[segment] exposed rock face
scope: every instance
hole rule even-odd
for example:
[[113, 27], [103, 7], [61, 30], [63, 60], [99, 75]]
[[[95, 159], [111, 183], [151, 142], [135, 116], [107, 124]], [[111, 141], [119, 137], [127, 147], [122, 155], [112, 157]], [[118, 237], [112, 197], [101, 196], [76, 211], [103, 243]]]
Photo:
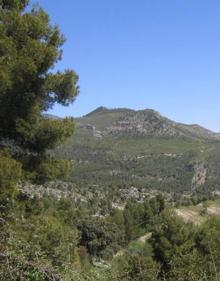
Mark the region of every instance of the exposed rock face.
[[67, 198], [73, 200], [73, 202], [81, 201], [82, 202], [86, 202], [89, 197], [89, 193], [87, 197], [87, 198], [81, 194], [80, 194], [78, 190], [72, 190], [68, 187], [72, 184], [65, 183], [67, 182], [58, 181], [56, 182], [50, 182], [45, 185], [46, 186], [40, 185], [35, 185], [28, 183], [22, 183], [22, 184], [18, 186], [18, 188], [23, 194], [29, 198], [35, 198], [33, 197], [41, 198], [45, 195], [51, 196], [59, 200], [62, 198]]
[[195, 166], [195, 172], [194, 176], [192, 180], [192, 188], [195, 189], [205, 184], [207, 176], [207, 173], [208, 171], [204, 163], [197, 163]]
[[171, 122], [164, 118], [157, 112], [153, 110], [142, 110], [144, 111], [131, 112], [125, 115], [124, 117], [117, 121], [111, 126], [106, 129], [105, 132], [106, 135], [124, 135], [124, 134], [132, 136], [144, 136], [167, 137], [177, 137], [184, 136], [184, 134], [176, 129]]
[[109, 137], [144, 137], [146, 136], [164, 138], [186, 138], [204, 140], [216, 141], [220, 140], [220, 135], [204, 128], [198, 125], [189, 125], [178, 123], [164, 117], [158, 112], [151, 109], [139, 110], [137, 111], [129, 109], [108, 109], [104, 107], [100, 107], [81, 118], [76, 119], [77, 126], [79, 130], [85, 133], [86, 132], [96, 138]]
[[91, 135], [96, 138], [102, 138], [102, 134], [101, 131], [97, 130], [96, 127], [96, 126], [88, 124], [80, 124], [79, 126], [78, 124], [78, 129], [82, 131], [81, 132], [87, 133], [87, 134]]

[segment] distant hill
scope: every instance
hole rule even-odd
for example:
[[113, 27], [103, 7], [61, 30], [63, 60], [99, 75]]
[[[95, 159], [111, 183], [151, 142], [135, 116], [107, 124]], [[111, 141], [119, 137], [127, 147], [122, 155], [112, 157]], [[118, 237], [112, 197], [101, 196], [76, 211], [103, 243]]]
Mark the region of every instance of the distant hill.
[[[78, 188], [92, 190], [101, 194], [108, 192], [116, 197], [120, 201], [121, 196], [130, 197], [138, 196], [134, 190], [138, 190], [138, 194], [146, 194], [150, 190], [158, 190], [169, 193], [172, 192], [183, 194], [188, 193], [220, 190], [220, 135], [198, 125], [188, 125], [179, 123], [162, 116], [160, 113], [151, 109], [141, 110], [137, 111], [125, 108], [108, 109], [104, 107], [100, 107], [81, 118], [75, 118], [76, 128], [74, 135], [63, 145], [59, 147], [53, 152], [54, 156], [71, 160], [74, 164], [74, 168], [70, 180]], [[118, 190], [121, 190], [118, 195]]]
[[198, 125], [189, 125], [178, 123], [164, 117], [158, 112], [151, 109], [141, 110], [137, 111], [125, 108], [113, 109], [108, 109], [104, 107], [100, 107], [81, 118], [75, 119], [79, 130], [88, 131], [88, 134], [92, 132], [94, 136], [105, 137], [129, 137], [147, 137], [176, 138], [182, 138], [210, 140], [213, 141], [220, 140], [220, 135], [213, 132]]
[[56, 116], [56, 115], [44, 113], [43, 116], [43, 117], [53, 119], [61, 119], [61, 117]]

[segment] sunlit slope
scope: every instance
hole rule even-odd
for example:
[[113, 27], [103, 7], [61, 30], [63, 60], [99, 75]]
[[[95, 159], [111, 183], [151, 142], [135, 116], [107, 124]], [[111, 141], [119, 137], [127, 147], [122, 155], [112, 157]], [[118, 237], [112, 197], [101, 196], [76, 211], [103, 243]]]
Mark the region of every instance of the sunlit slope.
[[71, 178], [74, 182], [86, 185], [97, 186], [103, 188], [113, 185], [142, 187], [150, 189], [158, 189], [166, 191], [188, 191], [198, 188], [218, 189], [217, 184], [219, 180], [220, 176], [218, 172], [220, 167], [220, 146], [217, 134], [199, 126], [179, 124], [164, 117], [154, 110], [145, 110], [137, 111], [126, 109], [117, 109], [111, 110], [101, 107], [82, 118], [76, 119], [76, 130], [74, 135], [63, 145], [58, 148], [55, 152], [56, 157], [70, 159], [74, 163], [74, 167]]

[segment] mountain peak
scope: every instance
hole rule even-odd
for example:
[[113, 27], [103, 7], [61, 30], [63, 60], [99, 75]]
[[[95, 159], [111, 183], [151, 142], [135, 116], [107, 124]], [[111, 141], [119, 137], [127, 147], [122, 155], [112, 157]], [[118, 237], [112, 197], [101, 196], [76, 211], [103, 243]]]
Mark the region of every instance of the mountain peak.
[[105, 111], [108, 111], [108, 108], [103, 106], [99, 106], [101, 107], [98, 107], [87, 114], [84, 116], [90, 116], [97, 113]]
[[94, 110], [85, 115], [84, 117], [89, 117], [97, 114], [108, 113], [112, 114], [117, 113], [123, 113], [134, 112], [136, 111], [131, 109], [125, 108], [108, 108], [103, 106], [99, 106], [101, 107], [98, 107]]
[[93, 126], [94, 132], [98, 132], [100, 136], [107, 137], [148, 137], [171, 138], [187, 138], [201, 140], [199, 139], [208, 140], [220, 140], [219, 135], [198, 125], [189, 125], [178, 123], [167, 118], [163, 116], [157, 111], [153, 109], [147, 109], [135, 110], [124, 108], [118, 108], [110, 109], [103, 106], [100, 106], [88, 114], [81, 118], [77, 120], [80, 127], [85, 129], [87, 125]]

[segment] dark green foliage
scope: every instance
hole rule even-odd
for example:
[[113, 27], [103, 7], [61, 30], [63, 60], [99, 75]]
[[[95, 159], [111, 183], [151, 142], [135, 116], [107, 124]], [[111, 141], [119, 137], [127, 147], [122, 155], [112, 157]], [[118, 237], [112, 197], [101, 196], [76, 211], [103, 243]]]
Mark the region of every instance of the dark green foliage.
[[64, 222], [55, 207], [54, 202], [45, 198], [36, 198], [30, 199], [19, 193], [12, 199], [7, 199], [12, 201], [7, 211], [7, 216], [1, 217], [0, 232], [0, 250], [1, 254], [0, 265], [0, 276], [6, 280], [12, 281], [18, 278], [26, 280], [41, 280], [39, 281], [59, 280], [61, 267], [67, 263], [78, 264], [78, 256], [76, 246], [78, 242], [78, 231], [73, 225], [71, 226]]
[[116, 280], [131, 281], [156, 281], [158, 276], [159, 270], [159, 266], [153, 261], [151, 257], [133, 253], [131, 253], [118, 259], [117, 262], [118, 263], [116, 267], [112, 273], [113, 277], [114, 275], [116, 276]]
[[176, 257], [184, 255], [191, 252], [193, 245], [193, 235], [194, 235], [192, 226], [188, 225], [184, 225], [182, 220], [176, 216], [176, 214], [171, 211], [166, 211], [161, 214], [160, 219], [153, 230], [151, 241], [153, 248], [154, 256], [156, 261], [160, 262], [164, 271], [169, 271], [172, 263], [176, 258]]
[[186, 224], [171, 211], [167, 210], [161, 214], [160, 219], [154, 228], [150, 242], [153, 248], [154, 259], [161, 264], [160, 276], [162, 280], [167, 280], [171, 281], [178, 280], [188, 281], [201, 280], [219, 280], [220, 275], [219, 255], [220, 251], [219, 236], [219, 218], [214, 218], [209, 220], [199, 229], [190, 224]]
[[15, 160], [7, 153], [2, 151], [2, 153], [0, 150], [0, 192], [6, 189], [7, 188], [12, 188], [19, 179], [21, 178], [22, 174], [21, 164]]
[[202, 256], [205, 261], [205, 265], [203, 268], [207, 273], [209, 276], [213, 276], [213, 280], [215, 280], [217, 274], [218, 278], [220, 278], [220, 244], [219, 240], [220, 234], [220, 221], [219, 217], [214, 217], [207, 221], [202, 228], [197, 234], [196, 239], [197, 247], [199, 252]]
[[129, 242], [151, 231], [153, 225], [157, 222], [157, 218], [158, 216], [165, 207], [165, 205], [164, 200], [162, 196], [157, 196], [157, 197], [147, 200], [143, 203], [141, 203], [129, 202], [126, 206], [123, 212], [124, 225], [125, 237], [125, 241]]
[[[172, 210], [166, 208], [165, 200], [170, 204], [197, 204], [210, 197], [205, 188], [218, 191], [219, 179], [219, 145], [216, 141], [216, 137], [203, 128], [175, 123], [162, 117], [152, 110], [137, 112], [125, 109], [110, 111], [104, 108], [100, 108], [78, 121], [78, 133], [74, 139], [62, 146], [66, 139], [72, 135], [74, 127], [72, 119], [53, 119], [43, 114], [57, 103], [65, 106], [73, 102], [78, 93], [77, 76], [72, 70], [56, 73], [52, 71], [57, 61], [61, 58], [64, 39], [57, 26], [51, 26], [48, 15], [40, 8], [27, 9], [29, 0], [0, 0], [0, 155], [0, 279], [10, 281], [155, 281], [195, 281], [220, 280], [220, 220], [216, 217], [208, 220], [199, 227], [184, 223]], [[72, 169], [73, 161], [76, 167], [72, 174], [72, 186], [77, 187], [76, 195], [66, 199], [70, 186], [61, 181], [53, 191], [56, 195], [47, 196], [40, 193], [30, 193], [18, 190], [18, 182], [24, 179], [39, 182], [52, 181], [56, 178], [63, 180]], [[197, 190], [191, 185], [197, 163], [208, 170], [206, 183]], [[127, 121], [138, 130], [123, 129]], [[153, 190], [162, 190], [166, 200], [160, 195]], [[191, 193], [191, 197], [184, 197], [184, 192]], [[140, 120], [144, 130], [139, 131]], [[120, 129], [111, 131], [113, 125]], [[205, 208], [201, 213], [207, 216]], [[100, 135], [106, 128], [105, 135]], [[88, 126], [88, 122], [96, 127]], [[66, 193], [62, 191], [68, 186]]]
[[55, 179], [60, 179], [64, 180], [69, 174], [72, 168], [72, 164], [69, 161], [65, 160], [46, 160], [40, 164], [36, 171], [35, 170], [36, 175], [35, 177], [37, 182], [51, 181]]
[[[47, 196], [40, 198], [36, 197], [30, 198], [25, 193], [14, 193], [14, 197], [8, 197], [7, 213], [0, 213], [4, 216], [0, 220], [0, 273], [4, 280], [14, 281], [17, 275], [21, 279], [47, 281], [53, 280], [62, 281], [77, 280], [84, 281], [88, 280], [109, 281], [153, 280], [158, 281], [194, 281], [219, 280], [220, 256], [220, 246], [219, 242], [220, 224], [218, 218], [209, 219], [202, 227], [197, 227], [190, 224], [186, 224], [170, 210], [164, 209], [164, 201], [162, 197], [158, 196], [142, 203], [129, 202], [124, 210], [113, 210], [108, 217], [87, 217], [90, 210], [84, 211], [69, 199], [58, 200]], [[92, 261], [99, 261], [100, 258], [108, 261], [108, 267], [93, 268]], [[118, 254], [114, 257], [118, 250]]]
[[127, 237], [126, 233], [125, 218], [125, 212], [117, 209], [113, 209], [109, 217], [107, 217], [107, 221], [108, 221], [115, 224], [118, 228], [120, 231], [121, 235], [123, 238], [121, 242], [122, 244], [123, 245]]
[[[219, 190], [219, 162], [220, 156], [219, 141], [212, 139], [213, 134], [209, 131], [211, 139], [207, 135], [208, 131], [196, 126], [190, 126], [177, 124], [161, 116], [157, 121], [159, 130], [162, 128], [161, 123], [174, 125], [177, 130], [181, 129], [182, 134], [187, 131], [188, 137], [178, 137], [177, 135], [166, 137], [163, 134], [158, 137], [152, 129], [151, 134], [141, 135], [136, 134], [136, 130], [130, 130], [130, 125], [133, 127], [133, 122], [141, 128], [142, 122], [151, 129], [152, 123], [152, 119], [158, 118], [157, 114], [151, 111], [150, 115], [146, 111], [138, 112], [127, 109], [115, 109], [109, 110], [105, 108], [99, 108], [96, 110], [81, 118], [76, 119], [76, 130], [74, 136], [68, 140], [65, 144], [58, 147], [53, 153], [57, 158], [73, 160], [75, 164], [71, 175], [72, 181], [78, 185], [82, 185], [86, 189], [95, 186], [94, 191], [98, 189], [102, 192], [111, 193], [112, 197], [118, 197], [115, 191], [121, 187], [127, 188], [129, 191], [131, 186], [151, 192], [153, 190], [158, 190], [162, 193], [166, 192], [170, 194], [174, 197], [173, 203], [182, 204], [190, 204], [191, 198], [187, 197], [193, 191], [193, 199], [201, 198], [203, 195], [210, 196], [212, 191]], [[201, 185], [193, 184], [193, 180], [197, 167], [201, 164], [206, 170], [205, 183]], [[121, 121], [121, 132], [115, 135], [109, 134], [115, 127]], [[135, 116], [131, 124], [130, 115]], [[194, 133], [198, 136], [196, 138], [192, 137]], [[130, 134], [125, 129], [127, 125]]]
[[143, 204], [132, 203], [128, 203], [125, 208], [124, 212], [125, 230], [125, 236], [127, 241], [130, 241], [144, 234], [144, 231], [148, 231], [147, 230], [145, 226], [150, 222], [149, 214], [144, 211], [146, 211]]
[[159, 190], [163, 192], [175, 192], [180, 194], [184, 192], [190, 192], [192, 188], [192, 180], [194, 173], [194, 166], [197, 160], [197, 156], [188, 151], [192, 149], [198, 152], [199, 146], [196, 142], [180, 140], [172, 140], [148, 138], [139, 138], [101, 139], [80, 135], [79, 128], [76, 127], [76, 132], [73, 138], [71, 138], [63, 145], [58, 147], [52, 154], [61, 159], [73, 160], [75, 163], [71, 176], [73, 182], [77, 182], [77, 184], [81, 184], [85, 187], [95, 185], [97, 189], [104, 191], [112, 190], [112, 187], [123, 186], [128, 189], [132, 186], [148, 191], [152, 190]]
[[21, 10], [25, 8], [29, 1], [30, 0], [1, 0], [0, 3], [1, 8], [10, 10], [14, 9], [19, 10]]
[[81, 233], [81, 237], [80, 244], [87, 248], [90, 255], [95, 256], [101, 257], [107, 259], [111, 258], [116, 250], [119, 249], [119, 245], [121, 244], [122, 236], [119, 229], [115, 224], [107, 222], [103, 219], [94, 218], [90, 218], [80, 222], [78, 226]]
[[52, 26], [48, 15], [40, 8], [34, 8], [27, 10], [28, 1], [22, 1], [12, 0], [10, 1], [1, 1], [0, 18], [1, 18], [0, 27], [0, 95], [0, 142], [6, 140], [9, 142], [13, 141], [15, 146], [19, 147], [21, 151], [13, 156], [24, 164], [23, 168], [28, 170], [37, 168], [30, 165], [34, 159], [35, 165], [44, 161], [46, 150], [54, 148], [65, 141], [73, 132], [73, 122], [71, 119], [58, 120], [53, 120], [42, 117], [42, 113], [52, 107], [56, 103], [67, 105], [73, 102], [78, 92], [77, 82], [79, 77], [71, 70], [67, 70], [63, 72], [52, 73], [52, 69], [61, 57], [62, 52], [61, 47], [64, 42], [64, 39], [57, 26]]

